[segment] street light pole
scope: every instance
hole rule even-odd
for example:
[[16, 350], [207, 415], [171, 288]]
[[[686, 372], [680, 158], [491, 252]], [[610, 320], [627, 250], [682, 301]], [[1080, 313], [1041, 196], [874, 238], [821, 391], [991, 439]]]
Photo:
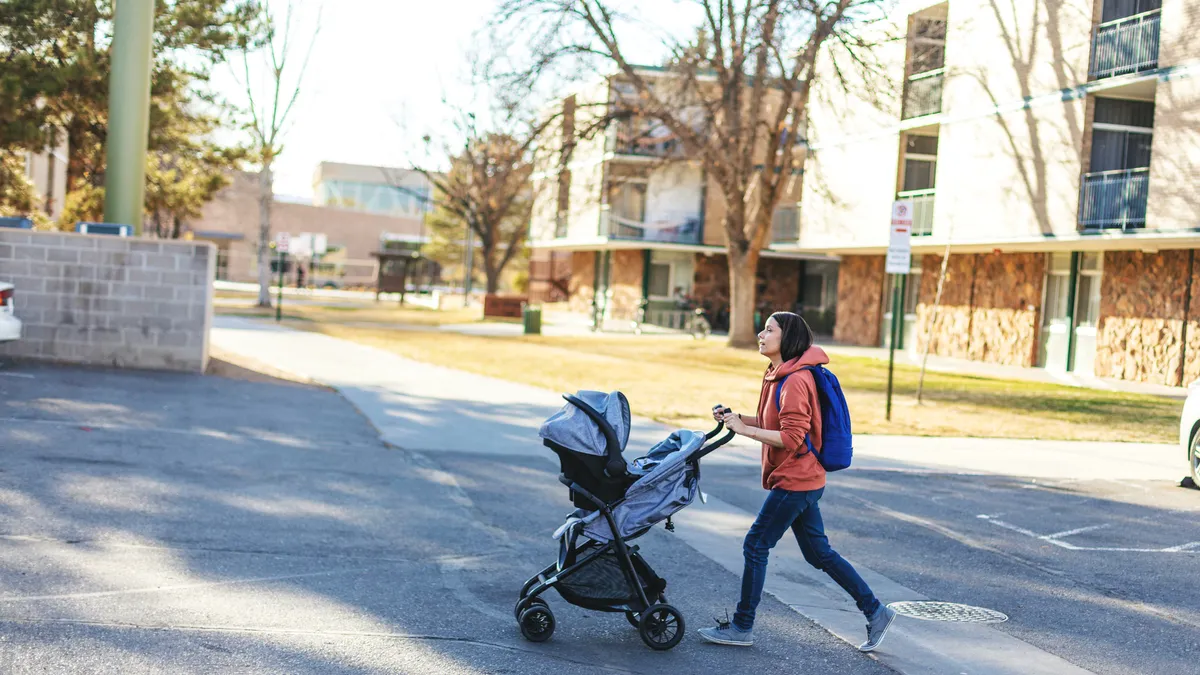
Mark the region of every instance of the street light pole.
[[109, 113], [106, 146], [105, 199], [104, 222], [131, 225], [139, 235], [142, 229], [146, 155], [148, 143], [148, 135], [154, 10], [155, 0], [116, 0], [109, 94]]

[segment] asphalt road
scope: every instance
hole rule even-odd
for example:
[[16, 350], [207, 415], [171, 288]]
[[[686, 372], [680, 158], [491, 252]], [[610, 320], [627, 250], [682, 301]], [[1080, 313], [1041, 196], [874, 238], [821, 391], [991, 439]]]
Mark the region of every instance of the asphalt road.
[[[761, 606], [755, 648], [739, 650], [703, 645], [691, 632], [735, 606], [739, 579], [673, 535], [657, 528], [640, 541], [645, 557], [669, 583], [668, 594], [689, 620], [689, 634], [678, 648], [664, 655], [647, 650], [621, 616], [584, 611], [551, 598], [559, 626], [551, 642], [534, 646], [520, 637], [510, 612], [519, 584], [554, 558], [557, 544], [549, 537], [569, 507], [554, 464], [541, 457], [468, 452], [413, 453], [383, 445], [366, 420], [337, 394], [320, 389], [196, 377], [23, 366], [0, 374], [0, 672], [472, 673], [729, 672], [888, 673], [888, 669], [769, 596]], [[1096, 673], [1200, 672], [1200, 616], [1193, 591], [1200, 565], [1200, 494], [1164, 482], [1040, 481], [933, 471], [855, 469], [833, 477], [822, 506], [830, 541], [845, 556], [931, 598], [993, 608], [1011, 616], [998, 629]], [[756, 467], [714, 461], [703, 472], [704, 491], [752, 513], [762, 500]]]

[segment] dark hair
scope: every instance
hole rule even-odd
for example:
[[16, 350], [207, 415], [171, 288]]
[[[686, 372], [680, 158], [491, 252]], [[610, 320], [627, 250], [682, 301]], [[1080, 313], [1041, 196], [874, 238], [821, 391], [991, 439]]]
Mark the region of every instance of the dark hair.
[[784, 363], [804, 354], [813, 345], [813, 334], [807, 323], [802, 316], [791, 312], [776, 312], [769, 317], [775, 319], [781, 330], [781, 358]]

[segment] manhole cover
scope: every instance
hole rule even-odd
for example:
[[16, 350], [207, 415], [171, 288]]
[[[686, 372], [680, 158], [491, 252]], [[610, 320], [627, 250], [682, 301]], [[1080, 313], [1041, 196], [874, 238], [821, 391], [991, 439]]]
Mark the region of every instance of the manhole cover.
[[990, 609], [954, 603], [926, 601], [890, 602], [889, 607], [901, 615], [918, 619], [933, 621], [973, 623], [1001, 623], [1007, 621], [1008, 617], [1004, 614]]

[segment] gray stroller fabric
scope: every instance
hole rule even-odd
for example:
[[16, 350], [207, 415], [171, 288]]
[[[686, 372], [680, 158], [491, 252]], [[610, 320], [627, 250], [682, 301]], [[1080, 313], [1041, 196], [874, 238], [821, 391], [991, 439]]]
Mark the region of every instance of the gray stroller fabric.
[[[563, 446], [572, 451], [584, 454], [606, 456], [606, 440], [600, 429], [583, 410], [568, 402], [564, 407], [546, 420], [539, 430], [539, 436]], [[619, 391], [608, 393], [593, 391], [578, 391], [575, 396], [599, 412], [613, 426], [622, 452], [626, 446], [630, 432], [631, 420], [629, 405], [625, 396]]]
[[[685, 430], [678, 430], [654, 447], [646, 456], [631, 463], [630, 472], [642, 476], [628, 488], [624, 500], [611, 512], [622, 537], [628, 537], [639, 531], [664, 520], [693, 502], [698, 491], [698, 477], [694, 468], [687, 461], [689, 456], [703, 445], [705, 438], [703, 434]], [[584, 536], [600, 542], [608, 542], [613, 539], [611, 528], [598, 510], [584, 518]]]

